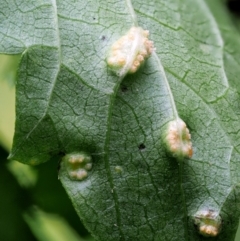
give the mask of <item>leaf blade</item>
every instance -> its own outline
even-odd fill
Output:
[[[113,2],[100,1],[60,2],[47,1],[45,13],[40,3],[40,14],[50,13],[50,34],[44,21],[40,20],[47,41],[32,38],[38,33],[36,23],[33,35],[28,37],[21,34],[19,39],[28,45],[23,55],[19,75],[21,81],[18,85],[18,117],[12,157],[28,163],[36,164],[46,161],[52,155],[82,151],[89,153],[93,158],[93,169],[86,180],[79,182],[71,181],[63,164],[60,171],[60,179],[65,187],[77,211],[93,235],[100,240],[162,240],[205,240],[194,228],[194,215],[200,210],[212,210],[221,215],[225,223],[230,222],[229,226],[223,226],[222,232],[216,240],[226,240],[230,231],[232,236],[238,219],[237,195],[239,178],[237,172],[238,146],[234,143],[239,140],[237,133],[239,129],[236,104],[232,109],[222,110],[222,106],[230,107],[231,95],[234,101],[239,101],[238,88],[231,75],[236,73],[226,71],[226,63],[234,63],[223,56],[226,40],[222,29],[205,2],[189,0],[179,1],[153,1],[150,5],[138,0],[132,2],[140,25],[151,31],[151,37],[155,42],[157,55],[151,57],[137,74],[126,77],[120,87],[120,79],[107,69],[105,59],[110,46],[132,26],[134,21],[130,2]],[[161,137],[166,124],[174,118],[175,114],[179,115],[191,129],[194,149],[194,154],[192,159],[179,164],[165,152]],[[23,47],[11,40],[12,48],[8,49],[9,53],[14,53]],[[6,51],[5,41],[1,40],[0,50]],[[177,114],[174,106],[171,91],[177,104]],[[227,126],[228,120],[225,116],[229,118],[234,129]],[[30,125],[23,124],[32,116]],[[14,39],[14,35],[10,33],[10,38]],[[163,65],[157,63],[160,58]],[[36,102],[31,103],[28,98]],[[48,103],[42,103],[41,99]]]

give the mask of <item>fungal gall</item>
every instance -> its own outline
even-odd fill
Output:
[[[202,211],[198,211],[194,216],[194,222],[197,227],[200,234],[206,237],[215,237],[220,233],[222,221],[221,222],[221,218],[218,213],[212,210],[200,210]]]
[[[123,36],[114,43],[111,48],[109,54],[107,58],[107,62],[110,67],[115,71],[117,75],[122,76],[128,73],[135,73],[143,63],[151,54],[155,49],[152,41],[148,40],[149,34],[149,30],[144,30],[140,27],[132,27],[127,34]]]
[[[91,156],[90,156],[85,153],[81,152],[82,153],[74,153],[68,154],[63,157],[63,162],[65,163],[69,177],[73,180],[82,180],[86,178],[87,178],[88,174],[88,170],[89,172],[92,168],[92,160]]]
[[[187,158],[191,158],[193,153],[190,133],[184,121],[179,118],[177,118],[177,119],[170,122],[168,124],[164,137],[164,141],[166,145],[168,152],[174,157],[179,158],[177,159]]]

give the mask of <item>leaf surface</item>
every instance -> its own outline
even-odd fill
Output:
[[[198,211],[211,210],[219,214],[222,219],[222,232],[213,240],[226,241],[233,240],[239,219],[239,141],[240,126],[239,117],[239,35],[226,10],[219,1],[185,0],[154,0],[149,3],[141,0],[125,1],[33,1],[2,1],[0,15],[0,52],[7,54],[23,54],[18,72],[17,95],[17,117],[13,147],[10,158],[28,164],[35,165],[46,161],[52,156],[80,152],[88,153],[92,158],[93,166],[86,179],[81,181],[74,181],[70,179],[66,165],[62,164],[59,176],[76,210],[86,226],[97,240],[177,240],[212,240],[199,235],[194,224],[193,217]],[[140,27],[150,30],[150,37],[154,42],[156,51],[136,74],[126,76],[124,80],[116,75],[107,67],[106,58],[111,45],[128,31],[137,21]],[[191,132],[194,153],[191,159],[178,162],[166,153],[161,136],[166,125],[175,118],[176,112],[185,121]]]

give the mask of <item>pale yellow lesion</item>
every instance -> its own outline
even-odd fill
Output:
[[[166,131],[165,142],[168,150],[174,157],[179,158],[191,158],[193,154],[193,151],[191,139],[191,135],[188,128],[187,127],[185,122],[179,118],[178,118],[170,122],[169,123]]]
[[[79,181],[83,180],[88,177],[88,170],[89,172],[92,168],[92,160],[91,156],[90,156],[85,153],[73,153],[71,154],[67,154],[67,155],[63,157],[63,162],[65,165],[70,179]]]
[[[155,50],[153,42],[148,39],[149,35],[149,30],[144,30],[140,27],[132,27],[127,34],[123,36],[114,43],[111,47],[107,60],[108,65],[120,76],[123,76],[128,73],[135,73],[140,67],[143,63],[152,53]]]
[[[122,173],[123,172],[123,168],[120,166],[116,166],[115,168],[115,172],[118,173]]]

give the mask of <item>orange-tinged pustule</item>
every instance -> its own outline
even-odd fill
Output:
[[[194,222],[196,225],[200,234],[203,236],[208,237],[215,237],[220,233],[221,229],[222,222],[221,218],[218,213],[218,212],[212,210],[204,209],[199,211],[194,215]]]
[[[135,73],[140,67],[143,63],[151,54],[155,50],[153,42],[148,39],[149,34],[149,30],[144,30],[140,27],[132,27],[127,34],[123,36],[114,43],[111,47],[107,60],[108,65],[115,71],[117,75],[122,76],[128,73]]]
[[[184,121],[179,118],[177,118],[177,119],[170,122],[169,123],[166,131],[165,140],[166,145],[169,153],[173,156],[180,159],[185,158],[191,158],[193,154],[193,152],[190,133]]]
[[[212,225],[203,225],[200,227],[199,228],[200,235],[201,233],[203,236],[212,237],[216,237],[218,234],[219,233],[218,228]]]

